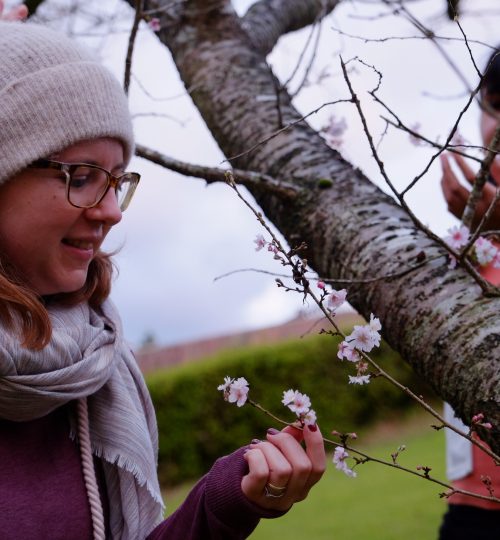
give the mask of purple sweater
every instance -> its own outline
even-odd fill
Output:
[[[91,517],[81,467],[79,449],[69,437],[69,424],[66,411],[64,407],[43,418],[27,422],[13,422],[0,419],[0,536],[4,540],[18,540],[23,537],[32,540],[92,540]],[[150,534],[147,540],[235,540],[247,538],[254,529],[261,517],[276,517],[282,513],[266,511],[248,501],[241,491],[240,482],[247,470],[242,448],[235,453],[218,460],[209,472],[195,486],[181,507]],[[96,460],[96,468],[105,515],[107,508],[104,483]]]

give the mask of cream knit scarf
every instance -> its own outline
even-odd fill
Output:
[[[31,351],[21,347],[16,336],[0,327],[0,418],[16,421],[26,421],[41,417],[72,400],[87,397],[92,452],[102,460],[109,500],[111,534],[115,540],[136,540],[145,538],[161,519],[162,501],[156,472],[158,439],[155,415],[149,394],[132,353],[122,337],[121,323],[113,305],[108,300],[103,306],[103,315],[97,313],[86,304],[70,307],[49,307],[53,330],[51,342],[41,351]]]

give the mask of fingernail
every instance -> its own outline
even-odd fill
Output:
[[[313,425],[308,425],[308,429],[312,432],[316,432],[317,430],[317,425],[315,424]]]
[[[251,443],[254,444],[258,444],[262,441],[261,440],[254,438],[256,439],[252,439]]]
[[[267,433],[271,435],[275,435],[279,433],[279,430],[278,430],[274,428],[269,428],[267,431]]]

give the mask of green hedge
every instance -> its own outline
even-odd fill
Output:
[[[322,335],[278,344],[226,351],[216,356],[200,361],[148,375],[147,380],[157,414],[160,440],[159,474],[162,484],[170,486],[201,476],[208,470],[217,457],[231,452],[239,446],[247,444],[254,438],[263,438],[267,428],[273,425],[272,419],[248,405],[239,408],[224,401],[217,388],[223,381],[224,376],[244,377],[249,381],[251,398],[285,420],[293,421],[293,414],[281,404],[282,391],[292,388],[308,394],[318,415],[318,421],[325,435],[334,429],[341,431],[357,431],[382,418],[393,417],[413,403],[406,395],[381,378],[374,379],[368,386],[348,385],[348,374],[354,374],[353,365],[336,359],[338,339]],[[406,364],[387,345],[383,344],[372,356],[398,380],[421,394],[429,394],[428,390]]]

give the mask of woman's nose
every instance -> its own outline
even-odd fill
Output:
[[[105,222],[106,225],[111,226],[115,225],[121,221],[122,217],[122,213],[120,209],[114,188],[110,187],[104,197],[96,206],[87,209],[87,216],[91,219],[97,220]]]

